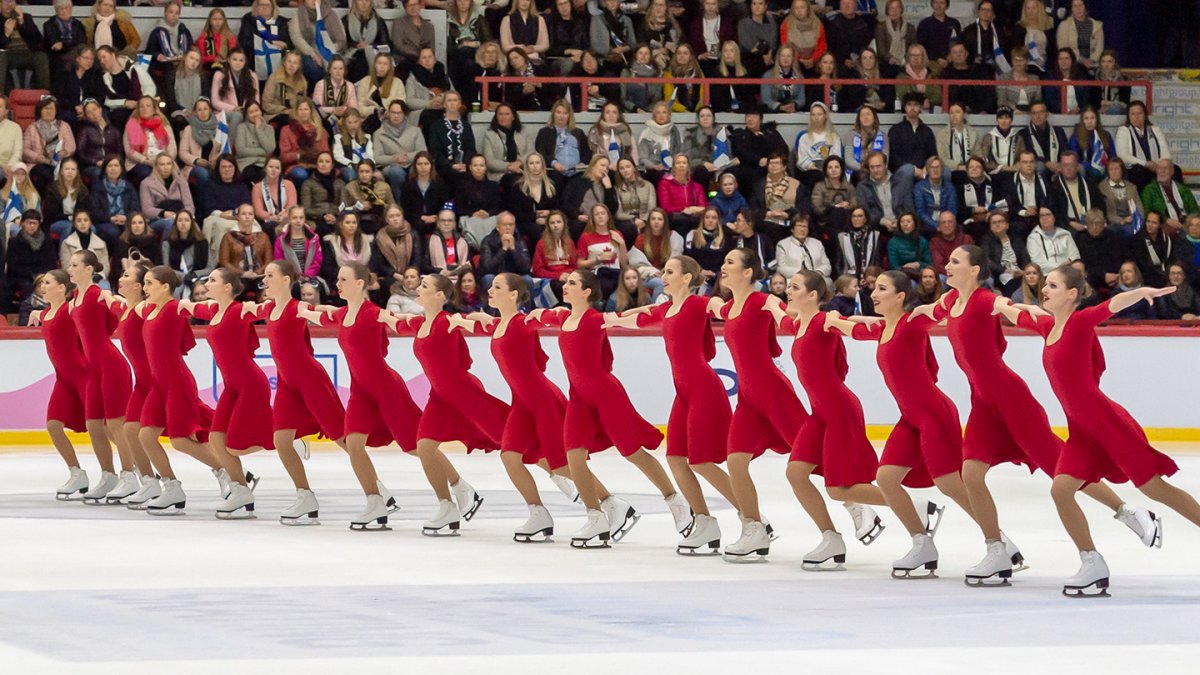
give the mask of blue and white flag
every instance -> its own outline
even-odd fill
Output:
[[[61,155],[60,151],[61,145],[61,140],[56,142],[51,158],[54,166],[54,178],[57,179],[59,175],[61,164]]]
[[[660,152],[660,160],[665,170],[670,170],[672,165],[672,160],[669,146],[663,146]]]
[[[217,127],[213,137],[213,142],[214,146],[220,148],[220,154],[230,153],[229,128],[225,111],[218,111],[215,116],[217,123]]]
[[[152,59],[151,54],[142,52],[137,54],[136,64],[135,65],[139,67],[147,68],[151,65]]]
[[[1145,220],[1143,215],[1136,205],[1134,201],[1130,200],[1130,204],[1132,215],[1132,222],[1130,226],[1130,236],[1138,234],[1145,226]]]
[[[1044,55],[1042,55],[1035,40],[1033,40],[1031,36],[1027,45],[1026,46],[1029,53],[1029,61],[1039,69],[1044,71],[1046,64]]]
[[[352,141],[352,152],[354,161],[356,165],[366,159],[366,147],[360,144],[356,141]]]
[[[621,156],[621,148],[618,136],[614,129],[610,130],[607,147],[607,155],[614,168]]]
[[[325,20],[321,18],[316,21],[314,30],[316,50],[320,55],[327,65],[334,55],[332,48],[335,44],[329,33],[325,28]]]
[[[24,209],[24,204],[21,196],[14,187],[9,194],[6,206],[0,217],[7,227],[6,228],[10,234],[14,233],[16,226],[20,221],[21,215]]]
[[[1010,73],[1012,70],[1011,66],[1007,60],[999,44],[996,44],[993,51],[994,61],[998,71],[1003,74]]]
[[[728,137],[728,127],[724,126],[717,132],[713,142],[713,156],[712,163],[717,169],[721,169],[732,162],[732,158],[730,145]]]
[[[253,41],[253,51],[255,71],[261,81],[270,76],[273,71],[281,65],[282,57],[282,51],[274,46],[274,42],[281,41],[278,31],[278,23],[274,18],[269,22],[257,16]]]

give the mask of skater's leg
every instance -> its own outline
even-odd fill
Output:
[[[151,462],[153,467],[162,478],[173,480],[175,476],[165,449],[159,442],[160,435],[163,431],[163,427],[149,427],[143,426],[139,433],[139,439]]]
[[[975,516],[966,487],[961,476],[958,472],[954,472],[939,477],[933,478],[933,482],[940,492],[948,496],[974,520]]]
[[[1139,490],[1152,499],[1167,506],[1186,518],[1194,524],[1200,525],[1200,505],[1191,494],[1167,482],[1160,476],[1155,476],[1139,487]]]
[[[987,463],[977,460],[968,459],[964,461],[962,472],[963,479],[969,498],[972,510],[986,540],[1000,541],[1001,534],[996,507],[991,494],[986,484],[986,476],[991,467]]]
[[[1095,547],[1086,517],[1076,500],[1076,494],[1085,482],[1064,473],[1055,477],[1052,484],[1051,493],[1061,521],[1079,551],[1094,551]]]
[[[141,425],[136,422],[126,421],[122,427],[122,431],[133,456],[134,462],[137,467],[139,473],[144,476],[154,476],[154,470],[148,455],[142,445],[139,436]]]
[[[112,443],[116,446],[120,462],[122,472],[129,471],[133,471],[135,467],[135,459],[131,448],[123,431],[125,421],[123,417],[105,420],[105,424]]]
[[[101,419],[86,420],[86,428],[99,464],[102,470],[110,473],[114,472],[113,456],[105,421]]]
[[[582,502],[588,510],[600,510],[601,494],[602,486],[591,471],[588,465],[588,450],[581,448],[567,450],[568,463]]]
[[[434,459],[440,466],[450,485],[457,484],[461,478],[459,473],[446,455],[438,446]]]
[[[831,498],[839,501],[882,506],[886,506],[887,502],[879,487],[871,483],[861,483],[845,487],[827,487],[826,491]]]
[[[501,455],[502,462],[507,473],[514,486],[528,505],[535,506],[541,506],[542,502],[532,475],[523,463],[523,457],[522,453],[511,451],[503,451]]]
[[[186,437],[175,437],[170,439],[173,448],[194,458],[214,470],[218,470],[223,467],[216,457],[211,447],[206,443],[201,443],[194,439]]]
[[[736,497],[729,475],[717,465],[713,463],[705,463],[701,464],[692,465],[692,470],[704,478],[711,485],[731,504],[736,508],[738,503]]]
[[[231,483],[246,486],[245,472],[239,457],[230,453],[226,445],[227,434],[222,432],[211,432],[209,440],[213,453],[220,461],[228,476]]]
[[[676,490],[669,477],[659,461],[643,449],[641,449],[625,458],[640,470],[654,485],[660,491],[664,497],[669,497],[675,494]]]
[[[812,483],[810,477],[816,465],[806,462],[790,461],[787,466],[786,475],[795,495],[802,507],[814,522],[821,532],[834,531],[835,527],[828,512],[824,499],[820,492]]]
[[[276,453],[293,483],[297,489],[310,490],[309,484],[303,462],[293,445],[295,438],[296,429],[284,429],[274,432],[274,442]]]
[[[1113,512],[1117,512],[1124,503],[1124,502],[1107,483],[1099,482],[1095,482],[1082,489],[1083,493],[1110,508]]]
[[[379,495],[378,476],[374,466],[366,450],[367,434],[351,433],[344,440],[344,448],[349,456],[352,468],[366,496]]]
[[[699,515],[710,515],[701,486],[695,474],[684,456],[670,456],[666,459],[681,493],[687,502],[693,513]]]
[[[736,505],[743,517],[752,521],[761,521],[757,491],[750,473],[750,463],[754,456],[749,453],[732,453],[727,457],[727,462],[732,489],[736,499]]]
[[[65,425],[61,422],[57,420],[47,420],[47,431],[56,450],[70,469],[80,468],[76,452],[73,445],[65,432]]]
[[[922,534],[926,532],[926,528],[919,517],[909,494],[902,485],[903,478],[909,473],[910,468],[896,465],[882,465],[877,472],[877,481],[880,489],[889,507],[901,522],[910,535]]]
[[[431,439],[419,439],[417,443],[417,453],[427,478],[436,496],[439,501],[451,501],[450,483],[445,470],[445,463],[439,457],[444,458],[439,448],[439,442]]]

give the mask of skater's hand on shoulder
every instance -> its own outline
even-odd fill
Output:
[[[826,313],[824,324],[824,329],[827,330],[835,326],[836,322],[843,319],[843,318],[839,311],[835,310],[831,310]]]
[[[934,312],[935,304],[926,304],[924,305],[920,305],[911,310],[909,317],[910,321],[918,317],[923,317],[932,320],[934,319]]]
[[[995,315],[1000,314],[1001,310],[1006,307],[1012,305],[1011,299],[1002,295],[997,295],[994,301],[992,314]]]
[[[543,313],[546,311],[544,308],[535,308],[529,312],[526,316],[526,323],[536,323],[541,322]]]
[[[253,302],[243,302],[242,304],[241,313],[243,317],[256,314],[258,309],[258,304]]]
[[[40,326],[42,322],[42,318],[43,314],[46,310],[41,311],[33,313],[29,316],[27,327],[36,327]]]

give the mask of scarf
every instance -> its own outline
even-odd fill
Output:
[[[993,194],[991,181],[985,178],[983,182],[979,183],[975,183],[969,180],[965,183],[963,192],[964,196],[964,205],[969,209],[973,209],[977,207],[990,208],[992,201]]]
[[[814,9],[810,8],[810,12],[807,18],[803,20],[798,19],[793,15],[789,14],[784,21],[785,38],[782,43],[790,42],[796,46],[798,51],[798,56],[807,58],[814,50],[819,40],[822,27],[821,21],[816,15]]]
[[[205,121],[200,120],[198,115],[193,114],[188,120],[188,124],[191,131],[193,140],[202,148],[206,147],[212,143],[215,134],[217,130],[218,121],[214,115],[210,114],[209,119]]]
[[[28,244],[33,252],[39,252],[46,240],[46,236],[45,231],[39,228],[33,235],[26,233],[23,228],[20,232],[21,237]]]
[[[870,134],[869,130],[864,130],[853,133],[852,141],[852,151],[856,162],[861,166],[863,158],[863,140],[864,134]],[[870,150],[874,152],[882,152],[884,148],[885,137],[882,131],[877,129],[873,135]]]
[[[174,83],[174,90],[177,104],[182,108],[191,109],[202,94],[202,87],[201,78],[198,72],[187,76],[176,76]]]
[[[373,44],[378,35],[379,17],[373,10],[365,21],[352,10],[347,16],[347,44],[352,47],[361,42],[368,45],[364,51],[367,63],[373,63],[376,51]]]
[[[413,65],[410,72],[416,81],[421,85],[432,92],[448,91],[451,87],[446,72],[444,65],[437,62],[432,70],[425,68],[418,63]]]
[[[286,191],[283,186],[281,178],[278,183],[278,198],[273,198],[266,178],[260,184],[260,188],[263,198],[264,210],[271,214],[283,214],[286,206]]]
[[[779,180],[775,181],[768,176],[765,183],[765,197],[766,205],[769,210],[787,210],[793,207],[793,204],[788,204],[786,200],[786,194],[790,186],[786,172]]]
[[[1132,146],[1131,150],[1134,157],[1138,158],[1138,150],[1140,149],[1143,156],[1148,160],[1157,160],[1161,155],[1161,150],[1158,140],[1157,135],[1151,132],[1151,125],[1148,121],[1145,125],[1144,130],[1140,131],[1135,127],[1127,124],[1126,126],[1129,130],[1132,138],[1135,142]],[[1154,147],[1154,152],[1151,151],[1151,143]]]
[[[48,121],[40,119],[33,123],[43,143],[43,156],[57,163],[55,155],[57,155],[59,150],[59,120],[54,120]]]
[[[1077,185],[1077,191],[1080,203],[1076,203],[1075,199],[1071,195],[1066,179],[1059,175],[1055,179],[1059,184],[1063,191],[1066,200],[1068,212],[1068,219],[1081,223],[1085,223],[1085,214],[1091,209],[1092,205],[1090,193],[1082,176],[1076,177]]]
[[[1176,291],[1168,297],[1182,313],[1188,313],[1188,311],[1196,307],[1196,295],[1192,288],[1186,283],[1176,287]]]
[[[344,105],[348,96],[349,85],[347,80],[343,80],[340,85],[333,84],[331,77],[326,77],[324,81],[324,106],[329,107],[340,107]]]
[[[626,16],[618,9],[616,13],[611,12],[606,9],[602,9],[600,16],[610,35],[609,38],[612,46],[615,47],[627,46],[631,44],[631,37],[627,34],[625,25],[622,20]]]
[[[1046,161],[1052,161],[1060,155],[1060,148],[1058,136],[1055,132],[1055,128],[1048,123],[1046,125],[1049,147],[1049,153],[1046,152],[1037,136],[1037,128],[1031,123],[1027,128],[1033,149],[1038,158],[1045,158]]]
[[[656,123],[652,118],[645,122],[641,138],[651,141],[652,149],[657,152],[656,156],[664,168],[671,166],[671,140],[673,129],[673,123],[669,122],[664,125]]]
[[[1047,189],[1044,181],[1042,177],[1035,173],[1034,176],[1034,200],[1035,204],[1041,205],[1046,203]],[[1013,176],[1013,179],[1018,198],[1018,203],[1009,206],[1019,211],[1025,208],[1026,202],[1024,188],[1024,182],[1019,173]],[[1036,215],[1036,213],[1029,215]]]
[[[90,246],[90,242],[93,233],[92,229],[86,232],[82,232],[76,229],[74,231],[80,243],[80,250],[88,250]]]
[[[464,131],[464,125],[462,119],[452,120],[444,118],[443,121],[446,129],[447,141],[447,155],[452,164],[464,162],[463,154],[462,137]]]
[[[407,229],[402,233],[398,234],[398,239],[393,238],[393,235],[385,230],[376,239],[380,253],[395,271],[401,271],[408,266],[412,258],[413,246],[411,230]]]
[[[242,245],[243,249],[242,254],[241,269],[244,271],[251,271],[257,269],[257,261],[254,252],[254,233],[244,233],[239,230],[235,229],[228,233],[238,242]]]
[[[215,35],[210,31],[206,31],[201,36],[203,41],[202,46],[203,53],[207,55],[218,56],[223,59],[228,55],[224,54],[218,55],[216,46]]]
[[[991,149],[992,159],[1001,167],[1012,166],[1015,162],[1015,153],[1017,148],[1015,142],[1017,135],[1010,129],[1007,134],[1001,131],[998,127],[994,127],[989,133],[991,137]]]
[[[297,138],[297,143],[301,150],[301,154],[315,148],[319,136],[320,130],[315,124],[307,124],[302,123],[297,120],[292,120],[288,124]]]
[[[1156,181],[1152,184],[1158,186],[1159,190],[1163,193],[1164,203],[1167,213],[1168,218],[1180,221],[1184,221],[1187,215],[1184,209],[1184,201],[1177,184],[1174,180],[1169,180],[1167,187]]]
[[[520,158],[515,139],[515,131],[512,127],[506,128],[497,126],[497,129],[504,143],[505,150],[504,155],[504,161],[509,162],[517,161]]]
[[[325,190],[328,197],[328,201],[332,202],[337,196],[334,183],[338,176],[332,171],[329,173],[322,173],[318,171],[314,171],[311,175]]]
[[[55,21],[58,26],[60,33],[60,40],[65,44],[69,44],[72,42],[73,32],[73,28],[74,18],[64,21],[56,17],[55,16]]]
[[[978,19],[976,23],[976,54],[982,57],[985,63],[993,63],[1001,73],[1008,73],[1012,70],[999,43],[998,30],[995,22],[990,23],[990,28],[984,28]],[[990,47],[985,51],[983,44],[984,35],[985,31],[991,31]]]
[[[1160,231],[1156,238],[1152,239],[1148,236],[1144,238],[1145,243],[1149,257],[1154,267],[1161,271],[1166,272],[1163,260],[1171,260],[1173,249],[1173,239]]]
[[[970,156],[971,150],[968,135],[968,127],[958,131],[951,126],[950,131],[949,151],[951,163],[957,163],[965,166]]]
[[[909,26],[902,18],[899,27],[893,26],[891,19],[885,19],[883,22],[890,39],[889,44],[889,48],[887,56],[888,62],[896,64],[902,63],[906,63],[906,50],[905,39],[907,30]]]
[[[879,236],[864,227],[857,229],[852,229],[845,233],[846,237],[840,239],[843,260],[847,262],[847,273],[860,274],[867,264],[874,256]]]
[[[106,178],[102,182],[103,188],[108,198],[108,213],[109,217],[116,215],[125,215],[122,200],[123,195],[129,190],[129,185],[124,178],[120,179],[114,184]]]
[[[108,17],[95,16],[94,37],[94,47],[108,46],[113,47],[113,27],[116,17],[115,13]]]
[[[919,72],[914,70],[911,65],[906,64],[904,69],[906,74],[914,81],[923,81],[927,79],[929,75],[929,71],[928,67]],[[924,84],[916,84],[914,88],[917,92],[925,93],[926,89]]]

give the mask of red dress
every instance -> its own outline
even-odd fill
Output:
[[[962,462],[962,434],[957,407],[937,386],[938,366],[928,334],[929,329],[937,323],[927,317],[905,315],[898,321],[890,338],[882,340],[885,327],[882,322],[871,324],[855,324],[851,337],[857,340],[878,342],[876,358],[885,383],[897,402],[901,416],[887,439],[879,464],[886,466],[898,466],[910,468],[903,482],[908,487],[929,487],[933,485],[932,478],[959,472]]]
[[[566,416],[567,400],[561,391],[545,374],[548,357],[542,348],[536,327],[526,322],[524,315],[517,314],[504,326],[502,335],[497,336],[501,321],[497,318],[479,326],[478,332],[491,336],[490,349],[500,371],[512,393],[512,403],[504,427],[501,442],[502,450],[522,453],[524,464],[534,464],[544,458],[552,470],[567,464],[563,425]],[[593,450],[601,450],[608,446],[607,442]]]
[[[242,317],[242,303],[234,302],[217,318],[219,309],[216,305],[202,304],[193,306],[192,315],[209,323],[206,335],[214,360],[222,375],[222,388],[209,431],[226,434],[226,447],[237,450],[244,450],[255,447],[274,450],[270,400],[270,387],[265,372],[255,363],[254,354],[259,346],[259,338],[253,325],[254,317]]]
[[[509,406],[486,392],[481,382],[470,372],[471,358],[462,331],[452,327],[446,312],[441,312],[434,319],[428,334],[422,337],[420,331],[426,320],[424,316],[418,316],[396,325],[398,335],[415,336],[413,350],[425,373],[430,385],[429,399],[422,413],[417,431],[417,438],[444,442],[457,440],[463,442],[469,451],[477,449],[491,451],[500,449],[506,421],[509,414]]]
[[[323,315],[322,326],[338,326],[338,342],[346,359],[351,376],[350,395],[346,408],[345,433],[367,435],[367,446],[382,447],[394,441],[407,453],[415,450],[421,411],[413,400],[405,382],[386,362],[388,347],[387,327],[378,321],[380,307],[367,301],[361,305],[350,326],[343,325],[349,310],[345,306],[330,315]]]
[[[273,430],[294,430],[299,437],[319,433],[332,440],[343,439],[345,410],[329,376],[314,356],[307,320],[296,313],[300,302],[291,298],[276,318],[271,318],[276,305],[273,301],[265,303],[257,309],[255,320],[267,319],[267,333],[268,341],[277,370],[277,379],[273,409]]]
[[[1038,468],[1048,473],[1054,470],[1062,449],[1062,442],[1052,431],[1044,409],[1031,393],[1026,383],[1003,362],[1003,354],[1006,347],[999,316],[993,314],[995,295],[986,289],[978,289],[967,301],[961,316],[953,316],[950,311],[959,294],[956,289],[942,297],[946,308],[935,307],[934,318],[938,321],[948,317],[948,337],[953,347],[956,360],[970,384],[972,408],[968,418],[964,437],[963,458],[981,461],[992,466],[1007,462],[1027,464],[1032,472]]]
[[[126,422],[140,423],[142,409],[151,389],[153,380],[147,355],[143,335],[144,318],[137,312],[136,306],[114,303],[108,308],[119,321],[116,332],[126,359],[132,365],[134,378],[132,391],[124,414]]]
[[[1053,344],[1047,343],[1043,352],[1043,364],[1052,388],[1063,407],[1068,422],[1069,436],[1055,470],[1055,475],[1064,474],[1089,483],[1105,480],[1112,482],[1130,481],[1136,486],[1141,486],[1156,475],[1171,476],[1179,470],[1172,459],[1151,447],[1142,428],[1123,407],[1107,397],[1098,386],[1105,367],[1104,355],[1095,331],[1095,327],[1112,316],[1108,301],[1097,306],[1078,310],[1068,319],[1059,338]],[[1023,311],[1018,324],[1048,338],[1055,325],[1054,317],[1033,317]]]
[[[731,320],[732,300],[721,306],[720,315],[726,322],[724,334],[738,377],[738,402],[733,414],[728,440],[729,453],[745,452],[757,457],[770,448],[781,454],[790,452],[792,444],[808,416],[791,383],[772,360],[783,354],[775,335],[775,318],[764,308],[768,295],[754,291],[746,300],[739,314]]]
[[[799,381],[806,391],[812,406],[812,412],[796,436],[789,459],[815,465],[814,473],[824,476],[826,487],[845,487],[874,481],[879,461],[866,435],[864,416],[860,401],[843,382],[849,369],[841,333],[825,330],[825,312],[818,312],[803,329],[799,320],[786,316],[779,327],[782,333],[796,336],[791,351]]]
[[[606,436],[623,456],[627,457],[642,449],[656,449],[663,441],[662,433],[642,417],[634,407],[620,381],[612,374],[613,356],[607,334],[603,327],[603,314],[589,308],[574,329],[562,328],[570,312],[547,312],[543,314],[543,323],[560,328],[559,345],[570,384],[570,392],[564,429],[564,443],[568,449],[585,448],[592,450],[599,444],[597,440]]]
[[[92,285],[69,305],[69,311],[77,331],[87,363],[88,384],[85,401],[87,419],[114,419],[124,416],[131,395],[132,385],[129,365],[110,338],[117,327],[117,320],[100,298],[101,290],[98,285]],[[71,306],[78,300],[78,306]]]
[[[187,316],[181,312],[177,300],[171,300],[159,308],[147,307],[142,331],[152,378],[152,385],[142,408],[141,420],[142,426],[163,428],[167,438],[193,438],[206,443],[213,416],[213,410],[200,401],[195,379],[183,358],[196,344]]]
[[[637,314],[637,325],[642,328],[661,324],[667,354],[671,365],[676,394],[668,422],[667,455],[687,457],[690,464],[720,463],[726,460],[732,411],[723,383],[709,364],[716,352],[714,335],[708,313],[708,297],[689,295],[677,312],[671,315],[672,303],[655,305],[649,314]]]
[[[46,318],[50,310],[43,310],[40,315],[47,353],[55,372],[55,381],[47,406],[47,420],[59,421],[68,429],[81,432],[86,429],[85,404],[89,382],[87,362],[74,324],[65,305],[60,307],[51,319]]]

